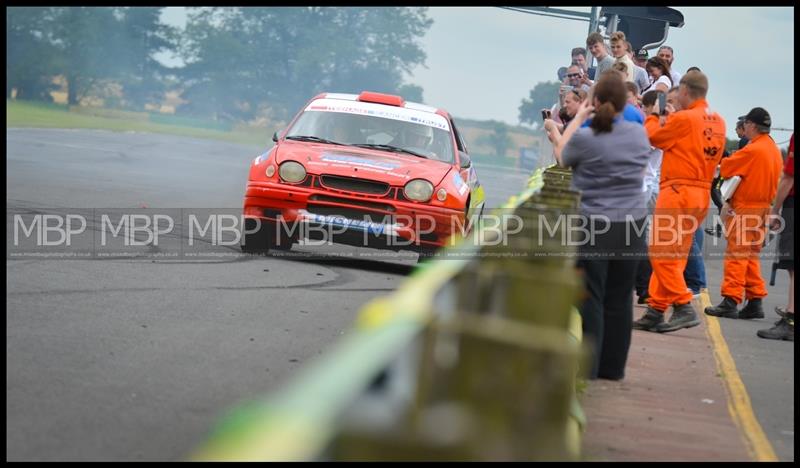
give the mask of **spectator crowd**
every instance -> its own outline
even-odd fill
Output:
[[[726,151],[726,122],[706,101],[711,80],[697,67],[689,67],[682,75],[675,64],[675,50],[663,44],[652,58],[646,49],[635,50],[622,31],[616,31],[607,39],[598,32],[589,34],[584,47],[572,48],[570,66],[559,68],[559,100],[549,109],[542,109],[543,127],[552,144],[557,164],[572,168],[574,188],[581,191],[581,214],[606,220],[591,242],[579,247],[578,268],[582,270],[587,293],[580,307],[585,337],[594,347],[590,378],[623,379],[633,329],[665,334],[700,325],[700,316],[691,302],[708,288],[702,251],[704,236],[725,237],[724,274],[720,286],[721,303],[704,309],[706,315],[736,319],[764,318],[763,300],[768,294],[760,266],[760,251],[777,233],[778,257],[772,268],[787,270],[790,278],[787,307],[776,307],[778,319],[771,328],[756,330],[758,338],[794,341],[793,273],[793,133],[785,162],[770,133],[772,124],[769,111],[757,106],[737,119],[738,149]],[[712,202],[719,222],[709,229],[702,229]],[[637,320],[632,317],[634,299],[646,309]]]

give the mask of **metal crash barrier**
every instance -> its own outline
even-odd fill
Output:
[[[190,456],[195,460],[476,460],[579,460],[584,417],[576,397],[576,384],[588,358],[581,345],[581,318],[573,306],[582,288],[574,269],[574,256],[562,243],[564,214],[576,213],[580,195],[570,189],[570,172],[554,166],[534,172],[524,192],[512,198],[496,212],[511,211],[525,222],[503,242],[479,242],[498,233],[479,226],[462,241],[440,254],[449,258],[422,263],[394,293],[369,302],[360,312],[355,329],[279,391],[267,397],[238,406],[219,423],[207,441]]]

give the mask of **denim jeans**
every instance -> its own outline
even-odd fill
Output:
[[[701,226],[695,233],[689,256],[684,273],[684,278],[687,285],[694,294],[699,294],[701,288],[706,288],[706,277],[702,254],[703,240],[703,230]]]
[[[635,282],[635,287],[636,295],[640,297],[647,295],[651,274],[652,276],[652,268],[648,257],[644,257],[639,262],[636,273]],[[652,215],[658,196],[658,186],[655,191],[650,193],[647,202],[648,214]],[[649,237],[650,224],[648,220],[644,235],[644,240]]]

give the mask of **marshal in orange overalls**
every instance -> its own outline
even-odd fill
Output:
[[[685,109],[669,116],[664,126],[660,126],[658,117],[650,115],[644,123],[652,145],[663,150],[660,189],[655,208],[649,244],[649,254],[653,272],[648,289],[650,296],[648,303],[652,309],[664,313],[672,304],[685,304],[692,301],[692,293],[687,288],[683,274],[691,247],[694,233],[701,225],[707,213],[710,201],[709,193],[715,170],[721,158],[725,144],[725,122],[717,113],[710,110],[706,99],[697,99]]]
[[[721,288],[721,295],[733,299],[737,304],[741,303],[743,294],[748,300],[766,297],[768,293],[760,271],[759,255],[768,231],[767,217],[776,194],[782,167],[782,160],[779,148],[768,134],[761,134],[754,138],[744,147],[721,161],[720,175],[725,178],[740,176],[742,179],[729,203],[735,214],[726,221],[725,231],[728,243],[725,254],[724,267],[724,277]]]

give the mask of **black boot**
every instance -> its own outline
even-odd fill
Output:
[[[722,302],[718,306],[714,307],[707,307],[704,312],[708,315],[727,318],[739,318],[739,314],[737,310],[737,304],[732,298],[728,297],[723,297]],[[763,310],[762,315],[763,317]]]
[[[675,331],[684,328],[690,328],[701,324],[700,320],[697,315],[694,308],[690,302],[685,304],[677,304],[673,305],[673,312],[668,322],[664,322],[659,324],[655,327],[655,331],[662,333]]]
[[[745,306],[739,313],[738,318],[741,319],[747,319],[764,318],[765,316],[762,305],[762,298],[757,298],[755,299],[750,299]]]
[[[793,312],[780,319],[772,328],[768,329],[758,330],[757,335],[762,338],[768,339],[794,341],[794,321]]]
[[[650,331],[655,331],[656,326],[664,322],[664,312],[659,311],[649,306],[648,306],[643,316],[633,322],[632,327],[635,329]]]
[[[636,294],[638,295],[637,304],[647,304],[647,299],[649,299],[649,294],[646,292],[641,293],[643,294]]]

